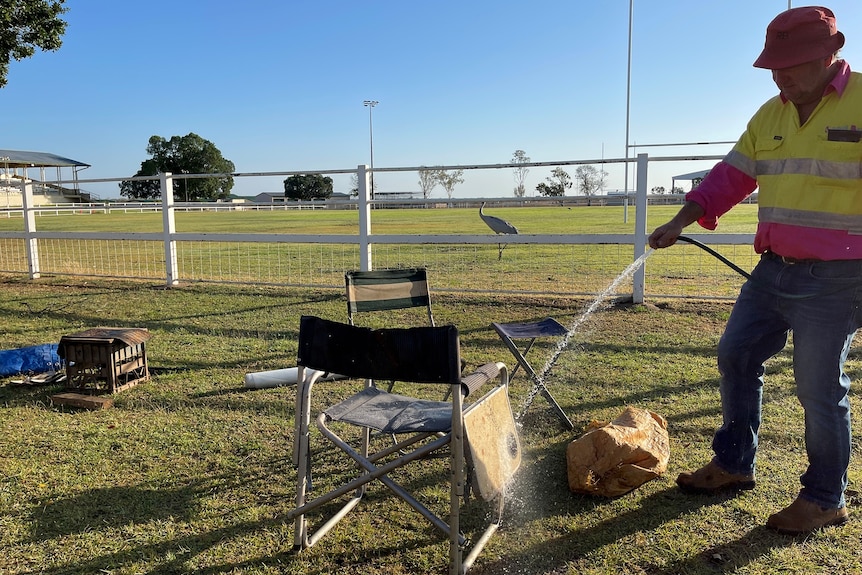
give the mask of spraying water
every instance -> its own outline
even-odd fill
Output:
[[[530,406],[535,397],[545,382],[546,377],[562,353],[567,348],[571,338],[608,297],[614,293],[619,285],[636,271],[654,251],[649,249],[633,262],[602,292],[596,298],[587,309],[568,326],[566,333],[557,344],[554,352],[541,371],[537,374],[537,378],[520,411],[516,416],[516,420],[520,420],[522,416]]]

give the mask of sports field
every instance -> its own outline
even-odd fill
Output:
[[[359,268],[357,211],[318,209],[314,210],[209,212],[177,212],[177,232],[184,233],[276,235],[263,242],[183,241],[176,243],[180,280],[310,286],[339,286],[344,270]],[[437,289],[560,294],[590,294],[598,292],[634,259],[632,245],[509,244],[500,252],[502,244],[417,243],[411,244],[378,244],[373,247],[373,268],[427,266]],[[118,241],[45,239],[40,241],[41,271],[46,274],[67,274],[152,279],[165,278],[164,247],[161,241]],[[682,244],[654,255],[647,264],[647,293],[674,296],[734,297],[740,278],[718,261],[695,248]],[[630,207],[627,222],[621,206],[564,207],[560,206],[488,208],[485,213],[505,219],[517,227],[521,235],[560,235],[633,234],[635,223],[634,209]],[[476,208],[427,209],[380,209],[372,211],[372,233],[376,235],[407,235],[432,240],[436,235],[489,235],[505,242],[507,236],[495,236],[480,218]],[[112,213],[46,215],[36,219],[38,231],[73,234],[79,232],[114,233],[136,232],[160,233],[163,219],[159,213]],[[742,204],[722,219],[718,233],[754,233],[757,206]],[[0,240],[0,271],[27,271],[23,240]],[[749,270],[757,259],[749,245],[737,246],[713,246],[741,267]],[[285,235],[343,235],[344,244],[281,243],[278,238]],[[677,206],[654,206],[649,209],[648,230],[668,220],[676,210]],[[0,230],[20,230],[24,224],[19,218],[0,219]],[[698,226],[691,226],[690,233],[704,233]]]

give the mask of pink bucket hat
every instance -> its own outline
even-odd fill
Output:
[[[837,29],[835,16],[829,8],[816,6],[810,6],[790,9],[778,15],[767,27],[765,46],[762,52],[753,65],[756,67],[775,70],[791,67],[807,62],[827,57],[836,52],[844,45],[844,35]]]

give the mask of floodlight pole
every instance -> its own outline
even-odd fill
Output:
[[[370,177],[371,182],[370,197],[372,200],[374,197],[374,173],[373,150],[373,126],[372,113],[373,109],[379,102],[375,100],[364,100],[363,105],[369,109],[369,126],[370,148],[370,168],[371,172]]]
[[[185,197],[185,202],[187,203],[189,202],[188,185],[188,178],[184,176],[189,173],[189,171],[184,169],[181,169],[181,173],[184,174],[183,178]]]
[[[629,0],[628,40],[627,84],[626,93],[626,116],[625,139],[625,159],[624,168],[625,172],[624,187],[625,194],[628,194],[629,154],[630,107],[631,93],[631,72],[632,50],[632,33],[633,11],[633,0]]]

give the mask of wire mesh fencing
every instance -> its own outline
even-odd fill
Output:
[[[435,291],[450,291],[544,295],[588,295],[602,292],[633,260],[633,247],[625,244],[511,244],[501,249],[497,244],[379,244],[374,246],[372,268],[427,267]],[[342,288],[346,271],[359,268],[359,245],[346,239],[344,243],[294,243],[272,242],[176,241],[177,281],[277,285],[316,288]],[[101,277],[159,281],[165,278],[165,251],[163,242],[154,240],[78,239],[51,238],[38,240],[40,274]],[[710,298],[734,298],[744,278],[717,259],[694,246],[681,243],[671,248],[651,252],[645,263],[645,293],[651,297]],[[26,240],[0,238],[0,271],[13,274],[27,274]],[[758,257],[750,245],[719,245],[711,246],[743,269],[753,269]],[[621,294],[631,293],[631,280],[618,287]]]

